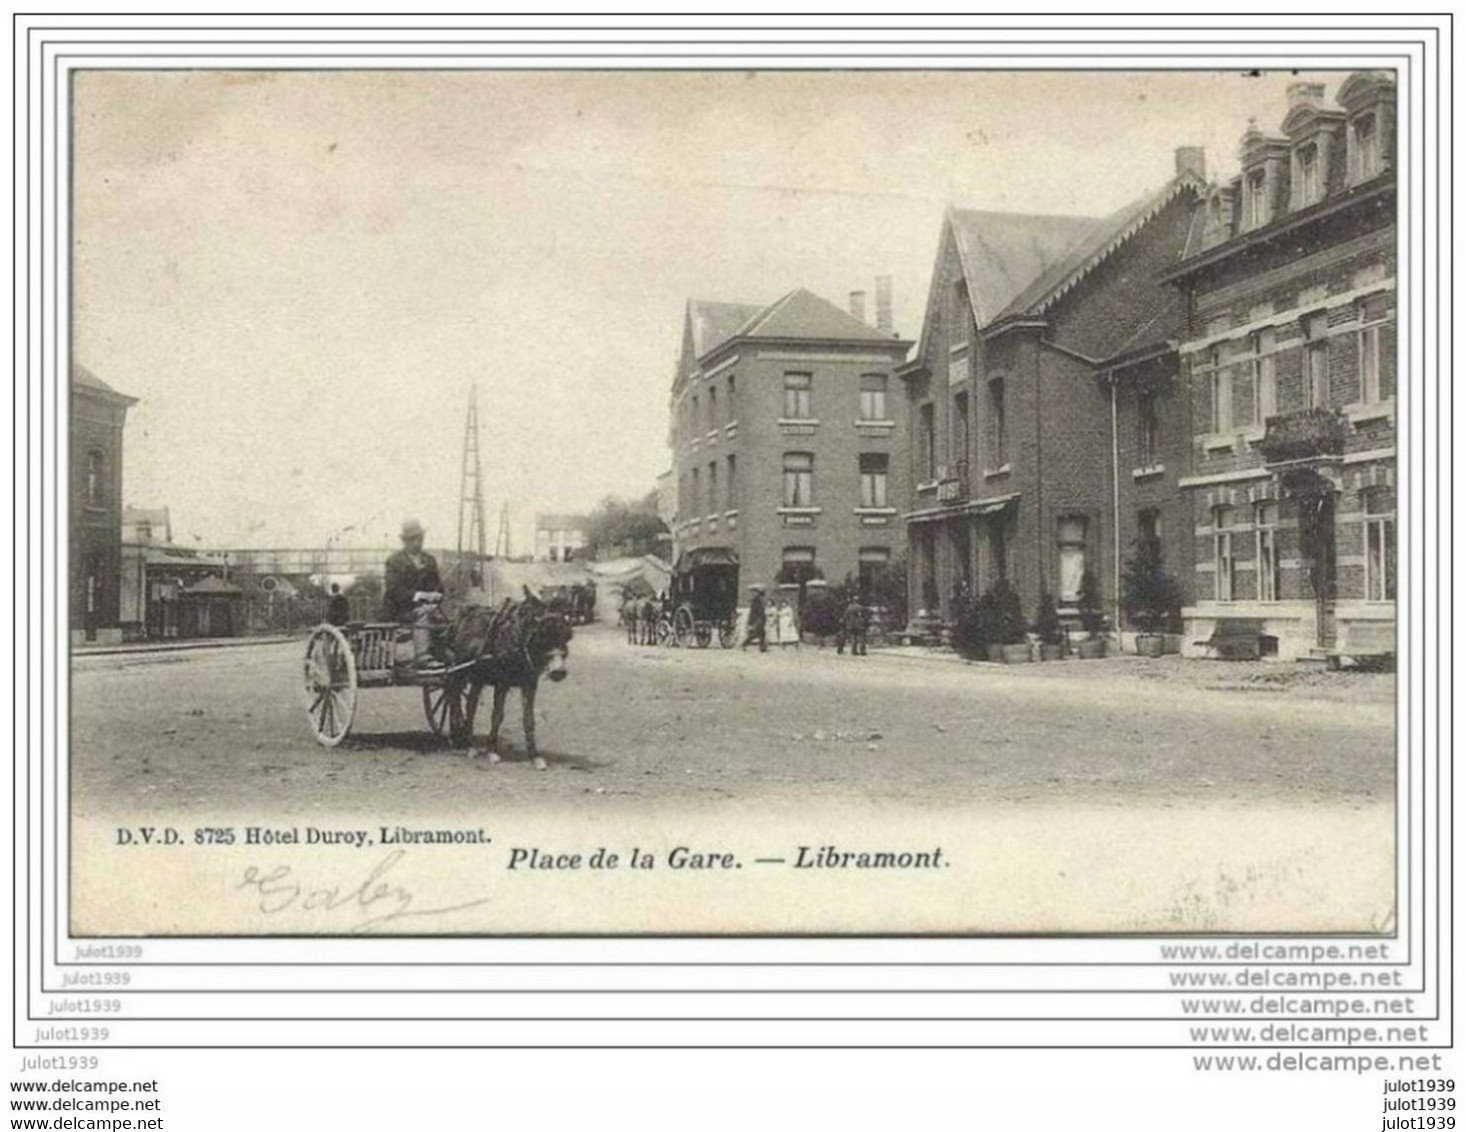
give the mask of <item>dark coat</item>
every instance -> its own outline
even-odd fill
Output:
[[[420,554],[421,565],[415,565],[406,550],[400,550],[389,557],[385,566],[384,595],[384,614],[389,620],[400,621],[410,620],[414,611],[414,594],[418,592],[441,592],[443,588],[436,561],[433,556],[425,552]]]
[[[755,592],[750,601],[747,619],[747,626],[751,629],[764,627],[766,623],[766,609],[764,597],[761,593]]]
[[[330,625],[343,626],[347,624],[350,619],[350,604],[348,598],[343,594],[338,593],[330,596],[327,606],[327,620]]]

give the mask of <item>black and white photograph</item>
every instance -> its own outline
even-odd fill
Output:
[[[1397,445],[1410,436],[1399,255],[1397,72],[1389,69],[371,69],[96,68],[70,74],[66,428],[67,918],[73,937],[459,936],[1029,936],[1327,933],[1393,938],[1399,909],[1396,601],[1410,576]]]

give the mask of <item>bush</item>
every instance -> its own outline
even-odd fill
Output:
[[[952,642],[959,654],[969,659],[985,660],[990,645],[999,643],[996,628],[996,606],[991,591],[958,609]]]
[[[1160,543],[1149,540],[1137,540],[1122,572],[1122,606],[1128,621],[1144,634],[1179,630],[1181,603],[1180,590],[1174,578],[1165,571]]]
[[[995,610],[995,635],[997,644],[1022,644],[1027,642],[1027,623],[1016,588],[1007,579],[1000,579],[992,588],[991,592]]]
[[[1100,596],[1098,582],[1092,570],[1086,569],[1082,574],[1078,600],[1079,619],[1084,630],[1089,637],[1096,637],[1104,630],[1106,619]]]
[[[1041,592],[1033,625],[1033,630],[1043,645],[1062,645],[1064,641],[1063,629],[1052,594],[1045,588]]]

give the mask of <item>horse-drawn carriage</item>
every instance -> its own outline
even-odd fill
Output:
[[[738,641],[738,581],[739,567],[737,553],[727,548],[699,548],[687,552],[679,558],[671,579],[672,613],[670,630],[673,639],[679,647],[708,647],[715,635],[723,648],[732,648]]]
[[[466,674],[475,662],[418,670],[396,664],[396,637],[401,627],[395,623],[357,623],[339,627],[322,623],[308,637],[304,661],[304,686],[309,724],[318,743],[332,748],[348,737],[355,714],[359,691],[364,688],[394,686],[415,686],[421,689],[424,713],[435,735],[463,739],[471,716],[467,699],[473,692]]]

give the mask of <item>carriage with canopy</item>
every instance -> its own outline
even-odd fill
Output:
[[[678,558],[671,580],[672,614],[671,631],[676,644],[682,647],[708,647],[715,636],[722,648],[731,648],[738,642],[738,592],[739,561],[736,551],[722,547],[704,547],[685,552]]]

